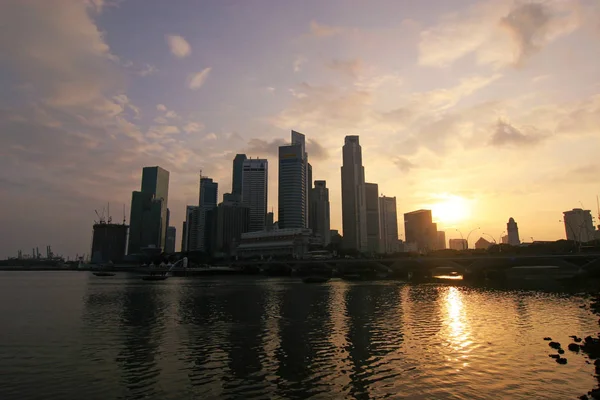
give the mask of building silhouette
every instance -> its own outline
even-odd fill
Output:
[[[246,159],[243,163],[242,195],[243,203],[249,207],[250,216],[249,227],[249,231],[261,231],[266,229],[267,200],[268,198],[268,161],[265,159]]]
[[[341,168],[342,206],[343,247],[347,249],[352,249],[360,251],[367,251],[368,246],[367,231],[367,220],[365,190],[365,179],[364,168],[362,164],[362,150],[360,145],[358,136],[346,136],[344,145],[342,149],[343,159],[343,164]]]
[[[515,222],[514,218],[510,217],[507,226],[508,240],[508,244],[512,246],[516,246],[520,245],[520,241],[517,223]]]
[[[235,249],[236,245],[240,243],[241,235],[250,231],[251,213],[251,209],[246,203],[234,202],[222,202],[211,212],[214,216],[215,220],[213,225],[215,238],[213,241],[212,254],[218,254],[231,255]]]
[[[127,238],[129,226],[124,223],[120,224],[106,223],[105,221],[101,221],[93,225],[93,233],[91,259],[93,263],[107,263],[109,262],[118,263],[124,260],[126,254]]]
[[[475,245],[475,249],[479,249],[486,250],[493,244],[481,236],[476,242]]]
[[[167,229],[165,248],[165,253],[170,254],[171,254],[175,253],[176,233],[176,228],[170,225]]]
[[[303,134],[292,131],[292,144],[279,146],[279,165],[278,208],[278,224],[280,229],[305,228],[308,226],[308,200],[307,181],[308,169],[307,154],[305,150],[305,138]]]
[[[449,248],[453,250],[464,250],[468,248],[468,245],[466,239],[450,239],[449,242]]]
[[[182,226],[182,235],[181,240],[180,251],[183,252],[187,251],[187,214],[186,216],[186,220],[183,221]]]
[[[210,233],[212,229],[210,225],[211,220],[207,217],[207,213],[217,207],[218,187],[218,183],[213,181],[213,179],[205,176],[200,176],[199,202],[198,215],[197,241],[194,250],[203,251],[208,251],[209,246],[206,242],[212,239]]]
[[[231,194],[235,196],[243,196],[243,175],[244,163],[247,159],[246,154],[236,154],[236,155],[233,161],[232,178],[232,190]]]
[[[443,250],[447,248],[446,243],[446,239],[445,232],[443,231],[437,231],[437,244],[436,249],[439,250]]]
[[[141,191],[136,191],[132,192],[132,198],[130,220],[130,230],[128,252],[132,254],[140,253],[144,248],[149,248],[164,249],[166,237],[167,219],[168,190],[169,184],[169,172],[157,166],[153,167],[144,167],[142,173]]]
[[[188,205],[186,208],[186,215],[184,224],[185,228],[183,234],[181,251],[184,252],[197,250],[198,239],[199,221],[199,207],[197,206]]]
[[[322,240],[324,247],[330,244],[330,213],[329,190],[326,186],[326,181],[322,180],[318,180],[314,182],[314,187],[310,191],[310,222],[309,227],[312,231],[314,235],[319,236]]]
[[[405,236],[406,241],[409,246],[414,244],[418,252],[427,252],[436,249],[437,243],[437,224],[432,223],[432,215],[431,210],[418,210],[404,214]]]
[[[394,253],[398,251],[398,233],[397,210],[396,197],[391,197],[381,196],[379,199],[379,216],[381,253],[390,254]]]
[[[569,211],[563,212],[563,218],[567,240],[569,240],[584,243],[591,241],[595,239],[595,232],[592,215],[590,210],[584,210],[580,208],[576,208]]]
[[[380,222],[379,199],[379,194],[378,185],[374,183],[365,183],[366,216],[367,218],[367,251],[370,253],[379,253],[381,245],[380,242]]]

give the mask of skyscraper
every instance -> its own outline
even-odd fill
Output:
[[[367,226],[367,251],[370,253],[378,253],[380,250],[380,223],[379,219],[380,215],[379,208],[379,196],[378,185],[373,183],[365,183],[365,191]]]
[[[157,248],[164,249],[166,237],[167,221],[168,188],[169,184],[169,172],[157,166],[153,167],[144,167],[142,173],[141,191],[136,191],[132,192],[132,198],[130,219],[129,254],[139,253],[144,248]]]
[[[245,203],[233,202],[221,202],[215,211],[215,230],[214,251],[230,255],[234,249],[236,243],[240,243],[241,234],[249,231],[251,214],[250,209]]]
[[[207,251],[207,241],[210,237],[208,234],[211,227],[207,225],[207,220],[206,216],[207,212],[217,207],[218,189],[218,183],[213,181],[213,179],[204,176],[200,176],[200,181],[199,198],[197,243],[196,242],[195,250],[203,251]]]
[[[584,210],[580,208],[576,208],[572,210],[563,212],[563,218],[567,240],[569,240],[584,243],[591,241],[595,239],[595,231],[593,223],[592,215],[590,210]]]
[[[517,224],[513,218],[511,217],[508,222],[507,225],[508,238],[509,244],[512,246],[518,246],[520,243],[518,228]]]
[[[234,159],[233,162],[232,190],[231,194],[235,196],[243,196],[243,169],[244,163],[247,159],[246,154],[237,154]]]
[[[265,159],[248,159],[243,162],[243,175],[242,195],[243,203],[249,207],[250,211],[249,232],[265,230],[266,226],[267,203],[268,193],[268,161]]]
[[[406,241],[408,245],[414,244],[418,252],[426,252],[436,249],[437,245],[437,225],[432,222],[432,215],[431,210],[418,210],[404,214],[404,220]]]
[[[324,180],[318,180],[314,182],[314,188],[311,189],[309,199],[311,213],[310,214],[310,222],[309,227],[315,235],[319,235],[323,241],[323,245],[326,246],[330,243],[330,214],[329,191]]]
[[[278,209],[279,219],[278,224],[281,229],[292,228],[306,228],[308,224],[307,201],[308,194],[307,189],[307,176],[308,170],[307,155],[305,149],[305,138],[303,134],[292,131],[292,144],[279,147],[279,166]]]
[[[172,226],[168,226],[170,227],[167,227],[167,232],[165,246],[165,253],[170,254],[174,253],[175,252],[176,232],[176,228]]]
[[[388,254],[394,253],[398,251],[398,233],[397,212],[396,197],[390,197],[382,196],[379,198],[380,228],[381,252]]]
[[[198,241],[199,221],[199,206],[192,206],[188,205],[186,208],[186,215],[184,236],[182,240],[182,251],[193,251],[197,250]]]
[[[342,212],[343,234],[343,244],[345,248],[361,251],[366,251],[368,246],[365,189],[365,183],[364,168],[362,164],[362,152],[358,136],[346,136],[343,148],[343,164],[341,168],[342,194]]]

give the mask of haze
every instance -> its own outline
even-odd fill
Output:
[[[367,182],[378,182],[381,193],[398,198],[398,214],[431,206],[447,239],[476,227],[497,237],[504,230],[509,217],[516,218],[523,240],[553,240],[565,237],[561,211],[583,206],[594,210],[598,185],[600,137],[600,6],[597,0],[493,1],[440,0],[420,1],[380,0],[279,1],[35,0],[2,0],[0,10],[0,256],[16,256],[17,250],[50,244],[56,252],[68,256],[89,252],[94,211],[110,202],[113,220],[121,220],[125,203],[128,220],[131,191],[139,189],[142,166],[159,165],[171,172],[169,203],[172,224],[178,228],[178,249],[185,204],[196,204],[199,170],[219,182],[219,196],[231,189],[231,161],[237,152],[270,159],[269,208],[277,212],[277,146],[287,141],[292,128],[306,134],[314,179],[325,179],[330,190],[332,229],[341,229],[340,168],[344,135],[360,135]]]

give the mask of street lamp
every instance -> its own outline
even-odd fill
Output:
[[[465,245],[464,238],[461,231],[459,229],[455,229],[460,235],[461,237],[463,250],[465,250]]]
[[[491,235],[486,233],[481,233],[484,235],[488,236],[492,239],[494,244],[497,244],[497,242],[495,238]]]
[[[472,233],[482,228],[479,227],[478,228],[474,228],[476,229],[471,230],[467,236],[466,243],[468,249],[469,243],[469,238]]]

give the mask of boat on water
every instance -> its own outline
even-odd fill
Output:
[[[115,276],[115,273],[103,271],[96,271],[98,272],[93,272],[93,275],[101,277],[104,277]]]
[[[331,277],[323,276],[311,275],[313,276],[309,276],[305,277],[302,279],[304,283],[324,283],[329,281]]]

